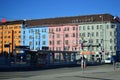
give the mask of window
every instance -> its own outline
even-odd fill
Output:
[[[10,38],[10,36],[7,37]]]
[[[97,25],[97,29],[99,29],[99,25]]]
[[[33,39],[33,38],[30,34],[29,39]]]
[[[25,34],[25,31],[23,31],[23,34]]]
[[[59,33],[61,30],[61,28],[59,28]]]
[[[12,29],[14,27],[9,27],[9,29]]]
[[[60,45],[60,40],[58,40],[57,43],[57,45]]]
[[[101,39],[101,43],[103,43],[103,39]]]
[[[7,36],[4,36],[4,38],[7,38]]]
[[[88,31],[90,28],[90,26],[87,26]]]
[[[38,32],[37,28],[35,31],[36,35]]]
[[[73,37],[75,37],[75,33],[73,33]]]
[[[39,36],[37,35],[34,37],[37,39],[39,39]]]
[[[35,30],[31,29],[31,33],[35,32],[33,31]]]
[[[19,42],[20,43],[21,43],[20,39]]]
[[[76,27],[76,30],[78,30],[78,27]]]
[[[97,31],[96,34],[97,37],[99,35]]]
[[[58,28],[56,28],[56,32],[58,32]]]
[[[114,50],[116,50],[116,46],[114,46]]]
[[[110,46],[110,50],[113,50],[112,46]]]
[[[10,31],[8,31],[8,34],[10,34]]]
[[[21,38],[21,36],[18,37]]]
[[[83,30],[85,30],[85,26],[83,26]]]
[[[90,34],[89,32],[87,36],[88,36],[89,38]]]
[[[116,38],[114,38],[114,44],[118,43],[117,42]]]
[[[54,34],[50,34],[49,37],[50,38],[54,38]]]
[[[64,31],[66,31],[66,27],[65,26]]]
[[[17,26],[15,26],[14,29],[17,29]]]
[[[115,25],[111,25],[111,28],[115,28]]]
[[[112,36],[112,32],[110,32],[110,36]]]
[[[76,33],[76,38],[78,38],[78,33]]]
[[[67,34],[65,34],[66,39],[68,37],[70,36]]]
[[[42,38],[45,39],[46,37],[46,35],[42,35]]]
[[[46,41],[44,41],[43,40],[42,45],[46,45]]]
[[[96,43],[99,43],[99,41],[100,40],[96,39]]]
[[[107,29],[109,29],[109,25],[107,25]]]
[[[49,41],[49,45],[52,45],[52,41]]]
[[[65,40],[65,44],[68,45],[68,40]]]
[[[33,43],[31,42],[29,42],[30,47]]]
[[[36,41],[36,45],[39,45],[39,43],[40,42]]]
[[[94,32],[92,32],[92,37],[94,37]]]
[[[80,38],[81,37],[81,33],[79,33]]]
[[[112,39],[110,39],[110,43],[112,43]]]
[[[49,32],[51,32],[51,29],[49,29]]]
[[[25,39],[25,36],[23,36],[23,39]]]
[[[60,38],[60,34],[57,34],[57,38]]]
[[[94,26],[92,26],[92,30],[94,30]]]
[[[81,30],[81,26],[79,26],[79,30]]]
[[[17,31],[14,31],[14,33],[17,33]]]
[[[85,37],[85,33],[82,33],[82,37]]]
[[[69,27],[67,27],[67,31],[69,31]]]
[[[75,27],[73,27],[73,30],[75,30]]]
[[[100,25],[100,29],[102,29],[103,25]]]
[[[51,31],[54,32],[54,29],[52,27]]]

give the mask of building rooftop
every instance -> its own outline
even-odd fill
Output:
[[[105,21],[116,22],[118,21],[114,20],[114,16],[113,16],[109,14],[97,14],[95,15],[89,15],[79,16],[65,17],[60,17],[52,18],[42,19],[28,20],[26,21],[27,27],[38,26],[44,26],[59,25],[73,23],[77,23],[92,22],[100,22]]]
[[[0,23],[0,25],[7,24],[26,24],[27,26],[27,27],[42,26],[51,26],[56,25],[69,24],[69,23],[72,24],[70,23],[74,24],[78,23],[76,24],[82,23],[97,22],[102,22],[103,20],[103,22],[107,21],[112,22],[120,22],[117,20],[113,18],[115,17],[110,14],[93,14],[95,15],[91,15],[77,16],[63,17],[50,18],[42,19],[27,20],[26,21],[22,20],[12,21],[8,21],[5,23]]]

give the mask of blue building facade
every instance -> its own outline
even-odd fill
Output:
[[[42,50],[42,47],[48,47],[48,27],[46,26],[37,26],[29,27],[23,26],[21,32],[22,37],[21,35],[22,40],[21,38],[22,42],[21,40],[21,45],[25,46],[29,46],[31,50]]]

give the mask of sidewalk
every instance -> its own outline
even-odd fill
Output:
[[[58,72],[55,73],[57,74],[42,75],[29,77],[25,78],[21,78],[7,79],[5,80],[120,80],[120,68],[119,68],[115,70],[114,69],[111,65],[108,69],[108,67],[102,68],[100,68],[96,70],[92,69],[87,69],[84,71],[77,71],[69,73],[64,73],[58,74]]]

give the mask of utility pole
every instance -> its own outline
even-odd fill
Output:
[[[99,16],[101,18],[102,30],[102,50],[101,48],[102,54],[102,59],[104,62],[105,58],[105,52],[103,51],[105,51],[104,47],[105,49],[104,44],[105,39],[104,41],[104,39],[105,35],[104,37],[104,32],[103,19],[103,15]]]

